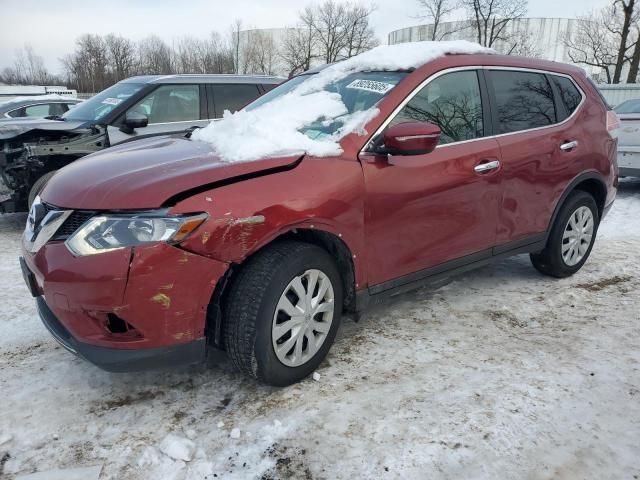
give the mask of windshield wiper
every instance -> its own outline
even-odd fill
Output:
[[[66,121],[64,120],[66,119],[59,115],[52,115],[44,117],[46,119],[51,120],[62,121]]]

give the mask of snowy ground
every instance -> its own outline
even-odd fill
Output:
[[[509,259],[466,275],[435,291],[418,291],[368,313],[359,324],[347,319],[317,381],[310,379],[287,389],[266,388],[236,374],[226,360],[201,368],[145,374],[108,374],[77,359],[58,346],[41,325],[21,277],[16,259],[24,215],[0,216],[0,287],[2,294],[0,329],[0,477],[10,479],[37,471],[94,466],[100,479],[323,478],[535,479],[640,478],[640,181],[623,183],[617,202],[602,227],[590,260],[577,276],[559,281],[537,275],[525,255]]]

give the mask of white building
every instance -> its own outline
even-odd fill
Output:
[[[571,36],[577,27],[577,20],[565,18],[522,18],[510,21],[506,28],[505,36],[513,38],[513,43],[497,42],[495,49],[503,53],[509,53],[514,43],[517,43],[513,53],[536,57],[548,60],[572,64],[563,41],[567,36]],[[391,44],[429,40],[432,38],[433,24],[424,24],[392,31],[388,36],[388,43]],[[444,40],[463,39],[477,42],[476,34],[469,21],[444,22],[439,26],[438,37],[445,33]],[[583,65],[577,65],[596,76],[600,73],[600,69]]]

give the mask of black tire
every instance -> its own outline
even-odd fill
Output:
[[[582,191],[574,191],[567,198],[561,208],[552,227],[545,249],[538,253],[530,254],[530,258],[533,265],[538,271],[544,274],[558,278],[562,278],[570,276],[577,272],[584,264],[588,258],[594,245],[599,224],[600,219],[597,205],[594,199],[589,193]],[[584,256],[579,262],[574,265],[568,265],[563,258],[562,254],[563,240],[565,229],[570,218],[580,207],[588,207],[593,216],[594,224],[593,232],[590,244]]]
[[[46,184],[49,180],[56,172],[55,170],[43,175],[36,180],[32,186],[29,192],[28,199],[28,205],[29,209],[30,209],[35,199],[43,189]]]
[[[293,241],[281,241],[266,247],[243,265],[232,282],[223,307],[223,331],[226,350],[234,365],[242,372],[264,383],[275,386],[286,386],[299,381],[311,374],[320,364],[328,352],[334,340],[339,326],[342,308],[343,293],[341,276],[331,256],[323,249],[315,245]],[[334,307],[332,323],[323,344],[311,359],[302,365],[294,367],[287,366],[278,359],[273,346],[271,336],[273,319],[278,302],[285,289],[295,277],[310,269],[321,270],[330,279],[334,294]]]

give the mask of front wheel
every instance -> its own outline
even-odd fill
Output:
[[[44,174],[35,181],[31,188],[29,192],[28,199],[28,208],[30,209],[36,197],[38,196],[52,176],[57,172],[55,170]]]
[[[282,241],[267,247],[249,260],[242,267],[232,284],[224,306],[224,340],[229,357],[239,370],[265,383],[276,386],[287,386],[304,378],[314,371],[326,356],[335,338],[340,322],[343,294],[340,274],[331,256],[323,249],[315,245],[291,241]]]
[[[594,198],[588,193],[581,191],[574,191],[569,196],[561,208],[552,227],[545,250],[530,256],[532,263],[537,270],[544,274],[560,278],[569,276],[577,272],[584,264],[589,256],[594,244],[599,223],[599,212]]]

